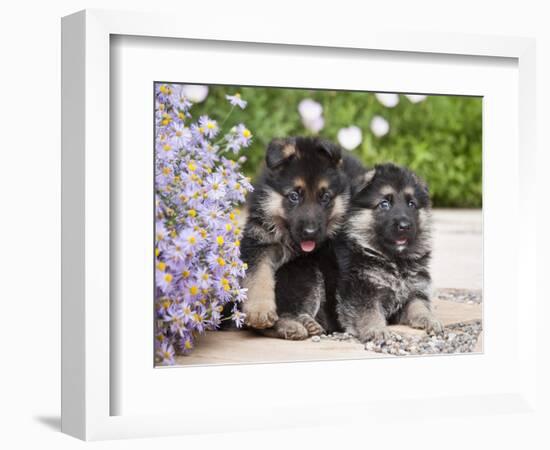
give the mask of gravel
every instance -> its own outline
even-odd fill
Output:
[[[390,340],[382,341],[371,341],[365,344],[366,350],[384,354],[399,355],[447,354],[456,353],[471,353],[475,348],[478,339],[483,329],[481,320],[462,322],[445,326],[443,332],[439,334],[400,334],[393,332]],[[482,292],[478,290],[448,289],[440,289],[435,292],[435,296],[441,300],[450,301],[467,304],[482,304]],[[335,332],[331,334],[324,334],[310,338],[312,342],[331,341],[346,341],[358,343],[360,342],[348,333]]]
[[[435,297],[441,300],[450,301],[461,303],[470,304],[478,304],[482,303],[482,294],[481,290],[474,290],[452,289],[440,289],[435,291]]]
[[[479,319],[478,321],[462,322],[445,327],[444,331],[440,334],[424,335],[402,334],[392,333],[391,340],[379,341],[371,341],[365,344],[365,349],[371,351],[379,353],[403,356],[408,355],[440,354],[463,353],[468,353],[473,352],[478,338],[482,330],[482,323]],[[328,335],[315,336],[310,339],[314,342],[319,342],[328,340],[335,341],[343,341],[360,342],[348,333],[338,333],[336,332]]]

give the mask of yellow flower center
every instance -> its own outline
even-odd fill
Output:
[[[225,266],[225,262],[223,258],[219,257],[218,256],[217,261],[218,265],[223,266],[221,267]]]
[[[194,172],[195,171],[197,167],[196,166],[193,162],[190,162],[188,165],[188,169],[192,172]]]
[[[193,295],[197,295],[199,291],[198,287],[196,286],[191,286],[189,290],[190,294]]]
[[[245,128],[242,132],[243,137],[245,138],[249,138],[251,136],[251,132],[247,129]]]
[[[225,225],[226,232],[227,231],[231,231],[232,229],[232,225],[228,223],[228,224]]]
[[[167,143],[167,144],[164,145],[163,148],[164,151],[170,151],[171,149],[171,145]]]
[[[170,168],[168,167],[164,167],[162,171],[164,175],[169,175],[171,172]]]
[[[173,277],[170,273],[166,273],[164,276],[164,280],[168,283],[170,283],[172,281]]]
[[[191,235],[190,237],[189,235],[188,242],[193,245],[196,244],[196,240],[195,236]]]
[[[220,246],[224,244],[224,240],[222,236],[218,236],[216,239],[217,242]]]
[[[160,271],[164,272],[166,268],[166,264],[164,262],[160,261],[157,264],[157,269]]]
[[[197,213],[194,209],[192,209],[188,211],[188,215],[192,217],[196,217]]]
[[[183,272],[182,270],[182,277],[184,278],[188,278],[190,276],[190,272],[188,270],[184,270]]]
[[[210,129],[210,130],[215,128],[215,124],[212,122],[208,122],[207,124],[207,128]]]

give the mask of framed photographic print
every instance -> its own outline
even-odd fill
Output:
[[[191,24],[184,28],[170,15],[85,11],[63,18],[63,245],[62,430],[85,440],[189,433],[390,419],[397,402],[413,415],[424,415],[427,401],[442,415],[497,414],[505,409],[520,413],[530,410],[535,396],[535,354],[520,344],[536,337],[527,313],[534,308],[533,236],[527,232],[533,219],[520,199],[530,188],[529,169],[533,163],[534,43],[527,39],[370,31],[359,37],[344,33],[330,37],[318,30],[306,36],[296,31],[280,36],[275,28],[234,30],[229,25],[210,32]]]

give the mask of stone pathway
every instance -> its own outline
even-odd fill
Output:
[[[254,363],[376,358],[410,354],[429,354],[461,351],[465,349],[475,352],[482,352],[482,243],[481,210],[435,210],[434,215],[434,246],[432,272],[435,287],[434,312],[446,327],[445,335],[430,337],[423,331],[399,325],[390,327],[399,337],[394,341],[379,346],[372,344],[367,351],[364,345],[350,337],[334,336],[302,341],[288,341],[264,337],[248,330],[217,332],[209,332],[200,338],[192,355],[176,357],[176,364],[181,366],[223,364]]]
[[[209,332],[202,336],[194,352],[188,356],[177,357],[176,363],[183,366],[196,365],[301,361],[375,358],[392,356],[391,354],[365,349],[364,345],[353,339],[345,339],[323,338],[318,340],[310,338],[304,341],[288,341],[260,336],[252,331],[244,330],[237,331]],[[469,303],[436,299],[433,304],[434,312],[446,327],[461,323],[467,325],[482,320],[482,304],[475,302]],[[423,331],[400,325],[392,325],[391,329],[405,338],[414,336],[420,340],[431,338]],[[477,352],[482,352],[481,338],[472,351]],[[460,331],[455,331],[455,336]]]

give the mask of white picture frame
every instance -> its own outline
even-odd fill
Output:
[[[429,415],[425,404],[435,405],[442,416],[472,414],[471,406],[464,405],[464,398],[474,399],[477,414],[496,415],[504,409],[518,413],[536,413],[536,347],[521,342],[536,342],[536,330],[529,318],[529,312],[536,308],[535,275],[536,242],[534,234],[529,232],[535,221],[530,195],[534,181],[531,175],[535,158],[535,46],[533,40],[524,38],[475,36],[438,33],[399,33],[370,29],[359,36],[352,32],[332,35],[311,28],[306,35],[300,30],[287,29],[283,35],[278,27],[259,24],[237,29],[220,21],[219,26],[207,29],[190,21],[182,28],[180,20],[170,15],[87,10],[65,17],[62,24],[62,431],[85,440],[152,436],[290,426],[306,426],[316,423],[354,422],[402,415],[404,410],[415,416]],[[291,51],[292,45],[327,53],[374,51],[405,55],[412,65],[416,59],[440,56],[474,58],[502,58],[517,64],[517,95],[509,105],[518,110],[511,128],[510,151],[502,157],[502,168],[510,170],[509,184],[515,212],[522,215],[523,221],[508,224],[516,234],[510,252],[517,256],[517,265],[508,269],[510,290],[491,291],[508,297],[517,315],[512,317],[515,333],[507,338],[513,354],[514,371],[490,392],[469,390],[442,395],[443,386],[432,396],[421,388],[410,395],[400,392],[388,398],[344,395],[338,400],[329,394],[322,404],[307,396],[291,405],[283,395],[260,404],[253,404],[258,392],[243,400],[243,404],[199,409],[191,415],[160,406],[153,412],[141,407],[119,409],[112,403],[122,385],[113,378],[114,359],[121,355],[112,348],[114,338],[120,331],[112,319],[110,268],[112,247],[110,199],[117,175],[111,171],[110,110],[114,96],[110,89],[111,39],[113,35],[232,43],[236,45],[277,46],[279,52]],[[407,370],[416,371],[419,365],[429,364],[431,373],[459,370],[466,357],[407,360],[331,362],[332,369],[357,374],[377,363],[381,374],[400,364],[407,364]],[[252,365],[229,368],[235,376],[250,376],[269,381],[324,370],[323,363]],[[485,353],[472,363],[487,368],[503,330],[489,320],[486,329]],[[147,371],[169,383],[184,379],[194,370],[205,376],[210,368],[154,369],[151,355],[146,355],[151,363]],[[492,230],[500,209],[496,208],[484,216],[486,229]],[[501,186],[505,180],[489,167],[489,181]],[[487,247],[485,263],[498,264]],[[486,297],[485,314],[490,317],[492,300]],[[498,278],[485,267],[485,276],[494,281]],[[517,286],[522,286],[522,301],[517,303]],[[396,401],[402,406],[399,414],[393,410]],[[349,384],[359,383],[359,378],[352,378]]]

